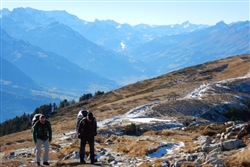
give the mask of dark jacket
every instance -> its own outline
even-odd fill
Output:
[[[83,137],[87,137],[96,136],[97,134],[97,125],[95,117],[91,122],[88,122],[86,118],[82,119],[82,120],[79,126],[78,132],[80,133],[80,137],[82,138]]]
[[[52,131],[50,122],[46,120],[45,124],[43,124],[39,121],[37,121],[34,125],[32,130],[33,136],[33,140],[36,144],[37,140],[38,139],[45,141],[46,141],[48,138],[50,142],[52,139]]]

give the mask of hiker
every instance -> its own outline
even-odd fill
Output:
[[[80,163],[84,164],[85,163],[86,163],[84,159],[85,153],[85,147],[87,142],[88,142],[90,150],[90,156],[91,164],[94,164],[96,161],[94,151],[94,139],[97,134],[97,125],[95,117],[94,117],[92,112],[88,112],[87,116],[82,119],[80,123],[78,131],[80,134]]]
[[[40,165],[40,157],[42,145],[44,146],[44,152],[43,161],[43,165],[49,165],[48,161],[49,151],[49,143],[51,142],[52,138],[52,131],[50,122],[46,120],[44,115],[40,115],[39,120],[34,124],[32,132],[33,134],[33,140],[36,146],[36,162],[39,167]]]

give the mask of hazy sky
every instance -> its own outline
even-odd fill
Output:
[[[143,23],[155,25],[164,25],[175,24],[179,22],[188,21],[195,24],[204,24],[213,25],[222,20],[227,24],[233,22],[250,20],[249,17],[250,0],[198,0],[200,1],[192,0],[153,0],[113,0],[107,1],[103,0],[62,0],[1,0],[1,8],[7,8],[11,10],[18,7],[30,7],[36,9],[48,11],[53,10],[64,10],[71,14],[75,15],[79,18],[88,21],[94,21],[95,19],[102,20],[106,20],[108,19],[113,20],[119,23],[127,23],[133,25]]]

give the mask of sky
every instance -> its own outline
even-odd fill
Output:
[[[143,23],[153,25],[167,25],[174,24],[186,21],[189,21],[194,24],[201,24],[214,25],[222,20],[227,24],[239,21],[243,21],[250,20],[249,17],[250,0],[174,0],[101,0],[1,0],[1,9],[6,8],[12,11],[13,8],[24,7],[30,7],[35,9],[48,11],[55,10],[64,10],[71,14],[75,15],[79,18],[83,20],[92,22],[96,19],[101,20],[113,20],[122,24],[127,23],[131,25],[135,25]]]

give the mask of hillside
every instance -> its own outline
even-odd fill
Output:
[[[191,67],[176,71],[154,78],[131,84],[116,90],[107,93],[101,96],[82,102],[76,104],[66,109],[61,113],[72,115],[72,111],[75,115],[81,108],[87,108],[95,113],[103,119],[113,115],[123,114],[133,108],[143,105],[151,103],[155,103],[165,101],[171,99],[183,98],[191,92],[197,88],[204,84],[208,84],[216,82],[227,79],[240,77],[248,74],[250,69],[250,56],[248,53],[247,55],[243,55],[231,57],[212,62],[209,62],[204,64]]]
[[[77,163],[78,140],[74,138],[74,128],[76,116],[79,110],[84,108],[92,111],[98,120],[98,134],[96,140],[96,152],[99,158],[98,166],[153,166],[166,166],[169,162],[175,166],[191,167],[197,164],[204,167],[208,167],[223,164],[228,167],[243,166],[249,166],[250,144],[250,123],[238,122],[223,122],[198,115],[187,114],[186,112],[189,108],[175,104],[184,104],[193,100],[205,99],[203,102],[205,106],[210,106],[211,112],[213,109],[213,103],[221,101],[230,102],[231,96],[241,98],[240,102],[244,103],[250,96],[249,88],[250,82],[249,76],[250,68],[250,54],[245,55],[239,55],[191,67],[176,71],[154,78],[128,85],[119,89],[109,92],[97,97],[71,105],[59,111],[50,119],[54,134],[53,140],[51,144],[51,150],[50,161],[53,166],[82,166]],[[34,165],[34,144],[32,143],[30,130],[0,137],[2,166],[19,166],[25,164],[29,166]],[[134,136],[129,136],[122,133],[126,127],[132,122],[136,123],[142,130]],[[187,120],[196,125],[185,128],[183,123]],[[221,85],[227,92],[212,86],[226,83],[226,85]],[[27,156],[21,156],[22,151],[21,148],[25,148],[25,151]],[[167,109],[174,108],[177,112],[173,113]],[[202,92],[200,90],[206,84],[206,91]],[[199,107],[196,102],[192,108]],[[161,148],[166,150],[157,154]],[[205,92],[210,88],[209,93]],[[14,155],[12,159],[10,155]]]

